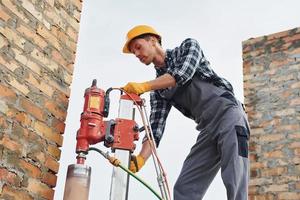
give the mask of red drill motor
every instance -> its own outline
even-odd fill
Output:
[[[93,80],[92,86],[86,89],[84,97],[85,101],[83,111],[81,115],[81,125],[79,130],[78,130],[76,139],[77,139],[76,151],[77,155],[77,164],[84,164],[85,156],[89,150],[89,146],[104,141],[104,145],[113,149],[123,149],[133,151],[135,148],[134,140],[138,140],[138,126],[134,120],[122,119],[118,118],[114,120],[104,121],[103,118],[108,116],[110,102],[109,98],[109,94],[112,90],[112,88],[108,89],[105,93],[102,89],[96,87],[97,81]],[[129,95],[121,95],[121,99],[125,99],[132,100],[136,103],[142,104],[142,101],[139,96],[131,94],[129,99]]]
[[[104,140],[106,123],[103,121],[103,117],[107,116],[107,112],[104,112],[105,100],[105,91],[101,89],[96,87],[96,80],[93,80],[91,87],[86,89],[84,95],[85,101],[83,111],[81,115],[81,124],[80,128],[77,132],[77,136],[76,137],[77,141],[76,148],[76,153],[78,154],[77,159],[77,164],[84,164],[85,156],[87,154],[90,144],[95,144]]]

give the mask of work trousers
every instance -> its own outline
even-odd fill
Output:
[[[227,200],[248,200],[248,194],[249,165],[248,154],[248,149],[249,129],[245,113],[240,105],[228,110],[214,127],[213,129],[209,130],[204,128],[200,133],[194,146],[193,146],[184,163],[180,174],[174,187],[174,200],[201,200],[218,171],[221,167],[221,176],[227,192]]]

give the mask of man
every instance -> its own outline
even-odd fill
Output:
[[[127,33],[127,40],[123,48],[123,52],[134,54],[140,61],[146,65],[153,63],[157,74],[157,78],[153,80],[141,83],[130,82],[122,88],[128,92],[140,95],[151,90],[150,96],[151,112],[150,117],[150,121],[157,147],[164,132],[166,119],[172,106],[176,108],[187,117],[193,119],[197,124],[196,129],[200,132],[195,145],[194,144],[184,163],[180,174],[174,187],[174,200],[198,200],[202,199],[206,191],[219,169],[221,168],[221,175],[227,191],[227,196],[228,200],[246,200],[248,195],[248,170],[249,172],[248,149],[249,129],[246,116],[241,103],[234,97],[233,89],[230,83],[224,79],[219,77],[210,67],[209,63],[206,59],[197,41],[189,38],[183,41],[181,45],[171,50],[164,50],[161,46],[161,36],[152,27],[145,25],[141,25],[133,28]],[[146,138],[143,142],[142,150],[137,156],[133,156],[130,167],[133,172],[139,171],[149,157],[151,153],[150,145]]]

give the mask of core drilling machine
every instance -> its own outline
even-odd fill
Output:
[[[97,87],[97,81],[94,79],[91,87],[85,90],[84,99],[84,105],[80,120],[81,124],[76,136],[76,155],[77,162],[68,166],[64,195],[64,200],[88,200],[91,175],[91,167],[84,164],[89,151],[96,151],[106,158],[114,165],[111,185],[110,200],[127,200],[128,196],[128,189],[127,185],[129,181],[129,174],[143,184],[159,199],[170,200],[170,194],[164,170],[158,157],[156,149],[153,140],[149,138],[153,137],[143,100],[138,95],[125,93],[121,88],[109,88],[106,92]],[[130,157],[136,146],[134,142],[138,140],[140,131],[145,131],[152,148],[152,156],[157,175],[157,179],[161,194],[161,196],[147,184],[129,170],[127,166],[122,166],[123,163],[128,165],[130,162]],[[110,101],[109,94],[113,89],[121,90],[119,113],[119,118],[108,120],[104,120],[109,114]],[[133,113],[134,105],[139,109],[144,127],[139,128],[137,123],[133,119]],[[115,157],[110,156],[108,152],[106,153],[99,149],[89,145],[94,145],[103,141],[104,146],[110,148],[115,153]]]

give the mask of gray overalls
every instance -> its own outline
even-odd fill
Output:
[[[231,92],[199,79],[197,75],[194,75],[193,79],[182,87],[178,87],[160,92],[161,97],[166,99],[186,116],[192,116],[193,120],[197,123],[196,129],[200,132],[196,142],[192,148],[184,163],[180,174],[174,187],[174,200],[201,200],[217,172],[221,167],[221,175],[227,191],[227,200],[247,200],[248,196],[248,182],[249,172],[248,149],[248,141],[250,133],[246,115],[241,104],[234,96]]]

